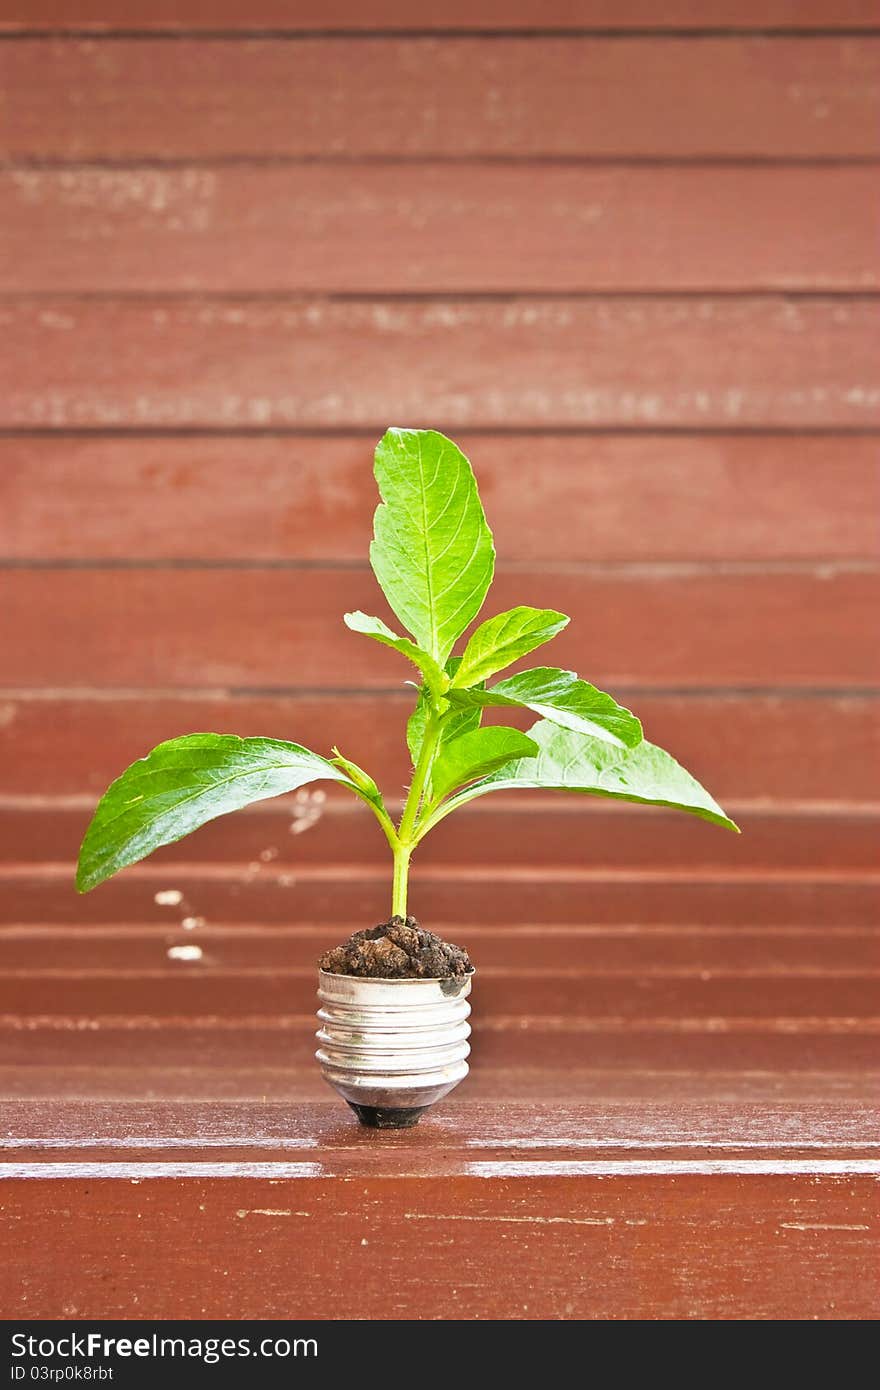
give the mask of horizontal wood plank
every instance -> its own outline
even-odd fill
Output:
[[[488,925],[638,924],[653,926],[766,924],[780,927],[827,924],[828,929],[872,926],[876,919],[880,882],[876,874],[848,872],[725,871],[541,868],[533,864],[503,869],[492,866],[422,867],[415,862],[410,907],[425,924],[471,921]],[[169,866],[153,863],[137,865],[88,896],[74,893],[72,865],[10,867],[0,872],[0,925],[96,925],[168,923],[177,928],[187,913],[212,925],[327,923],[327,948],[353,930],[387,919],[389,888],[388,868],[330,864],[278,869],[258,862],[251,866]],[[171,911],[155,899],[170,889],[182,895]]]
[[[867,0],[716,0],[710,14],[698,0],[671,0],[660,9],[650,0],[566,0],[517,0],[513,5],[496,0],[452,0],[441,9],[414,12],[407,0],[382,0],[366,9],[355,0],[301,0],[292,8],[288,0],[260,0],[256,5],[237,0],[218,0],[209,8],[190,0],[68,0],[3,0],[0,27],[13,31],[91,28],[96,31],[259,31],[268,29],[278,32],[408,30],[435,32],[459,29],[529,31],[537,29],[691,30],[764,29],[798,30],[869,29],[876,27],[876,13]]]
[[[523,168],[414,166],[402,180],[400,167],[334,168],[306,165],[295,168],[15,170],[0,174],[1,291],[401,293],[778,290],[868,291],[880,284],[878,195],[875,173],[869,168],[787,169],[575,169],[529,165]]]
[[[785,1110],[781,1103],[758,1104],[746,1098],[715,1103],[683,1095],[681,1108],[664,1101],[634,1103],[633,1098],[576,1105],[504,1107],[487,1102],[438,1106],[411,1134],[386,1133],[378,1144],[328,1101],[327,1105],[303,1104],[289,1111],[279,1104],[185,1104],[156,1101],[93,1104],[71,1101],[59,1110],[41,1100],[9,1103],[6,1113],[7,1132],[0,1136],[0,1152],[6,1158],[17,1152],[23,1162],[42,1162],[56,1149],[78,1159],[90,1149],[97,1161],[101,1151],[108,1161],[149,1156],[170,1160],[172,1149],[182,1153],[211,1147],[221,1155],[237,1150],[244,1160],[277,1154],[280,1159],[295,1148],[319,1146],[341,1175],[396,1175],[402,1162],[413,1175],[433,1176],[458,1165],[462,1149],[482,1149],[488,1159],[514,1147],[570,1159],[619,1146],[623,1154],[673,1155],[717,1149],[720,1155],[807,1153],[868,1158],[880,1140],[875,1109],[853,1099],[803,1104],[793,1097]]]
[[[867,500],[880,479],[880,450],[874,437],[755,435],[664,436],[656,435],[462,436],[458,441],[474,462],[499,555],[506,561],[633,561],[867,559],[876,554],[876,524]],[[362,561],[367,554],[376,499],[369,438],[314,436],[280,438],[14,436],[0,439],[0,557],[15,560],[160,559]]]
[[[599,1101],[724,1101],[872,1104],[880,1074],[876,1067],[876,1039],[850,1029],[848,1033],[720,1032],[706,1028],[695,1053],[693,1033],[645,1032],[593,1034],[595,1053],[561,1069],[528,1063],[530,1042],[542,1035],[559,1057],[559,1032],[520,1031],[519,1064],[490,1063],[487,1053],[447,1104],[525,1101],[535,1105]],[[39,1030],[0,1020],[0,1093],[6,1102],[44,1100],[124,1102],[141,1099],[194,1102],[282,1102],[290,1113],[296,1105],[316,1103],[336,1105],[311,1056],[292,1063],[285,1031],[262,1034],[240,1030],[171,1029],[167,1035],[148,1028],[107,1031],[99,1021],[53,1020]],[[313,1022],[301,1020],[305,1038]],[[261,1053],[259,1038],[268,1044]]]
[[[732,974],[752,979],[759,994],[764,979],[776,976],[822,976],[828,988],[829,1007],[837,1008],[836,980],[862,972],[869,978],[878,974],[877,938],[873,928],[827,929],[823,926],[778,928],[765,926],[650,928],[633,925],[618,927],[515,927],[433,923],[435,931],[465,944],[483,979],[484,971],[585,971],[598,977],[644,979],[667,976],[704,977]],[[0,931],[0,962],[4,971],[43,976],[55,982],[54,1007],[65,1007],[65,976],[91,972],[131,976],[143,973],[176,982],[211,975],[243,976],[245,994],[274,971],[311,970],[329,941],[327,927],[180,927],[167,911],[166,922],[148,926],[53,926],[7,927]],[[182,946],[202,952],[195,960],[181,960],[172,953]]]
[[[496,1016],[523,1019],[549,1017],[586,1018],[592,1028],[603,1019],[634,1021],[689,1018],[763,1021],[781,1018],[814,1020],[828,1016],[830,1008],[842,1019],[877,1019],[877,975],[859,971],[836,975],[763,972],[753,967],[742,972],[642,972],[637,968],[606,973],[574,968],[543,972],[529,964],[519,969],[485,967],[475,982],[472,1005],[485,1018]],[[161,967],[154,972],[103,971],[6,971],[0,983],[0,1015],[36,1018],[57,1013],[75,1017],[126,1015],[153,1019],[160,1025],[182,1016],[230,1020],[308,1015],[313,1009],[317,979],[315,969],[287,970],[275,965],[253,974],[181,967],[176,973]]]
[[[479,864],[643,868],[705,868],[863,871],[876,866],[878,811],[803,809],[789,812],[727,803],[744,832],[742,838],[723,834],[704,821],[656,809],[613,805],[599,798],[537,794],[480,799],[442,822],[418,850],[419,866]],[[300,797],[259,803],[237,815],[218,818],[182,841],[158,851],[152,862],[168,865],[258,863],[293,868],[300,864],[388,864],[388,846],[372,817],[352,797],[324,800],[321,789],[304,789]],[[0,862],[14,864],[73,862],[94,802],[82,797],[75,807],[0,801]],[[717,781],[711,770],[705,774],[713,788]]]
[[[288,1316],[295,1297],[298,1316],[326,1317],[357,1271],[361,1316],[395,1316],[418,1319],[439,1300],[451,1315],[530,1318],[871,1317],[874,1307],[867,1285],[851,1277],[867,1256],[875,1220],[869,1189],[874,1176],[876,1129],[858,1102],[751,1104],[740,1095],[734,1104],[695,1099],[537,1103],[487,1101],[439,1106],[413,1133],[376,1138],[359,1130],[338,1104],[116,1104],[7,1104],[0,1225],[21,1252],[0,1274],[4,1307],[23,1316]],[[167,1279],[149,1277],[170,1234],[185,1256],[176,1265],[172,1306]],[[232,1249],[242,1269],[261,1277],[228,1280]],[[525,1295],[511,1291],[510,1265],[528,1278]],[[401,1283],[397,1275],[404,1256],[419,1272]],[[118,1272],[110,1286],[102,1276],[109,1252]],[[61,1231],[50,1231],[49,1217],[63,1203]],[[70,1303],[70,1270],[76,1279],[75,1305]]]
[[[18,1317],[290,1318],[324,1318],[348,1304],[356,1277],[360,1317],[418,1319],[439,1306],[453,1319],[761,1318],[870,1319],[878,1314],[870,1282],[852,1277],[869,1253],[864,1230],[873,1224],[873,1177],[833,1177],[808,1167],[803,1176],[698,1176],[673,1165],[645,1176],[554,1176],[513,1181],[508,1177],[460,1177],[428,1186],[422,1178],[362,1179],[343,1189],[332,1178],[280,1179],[275,1186],[231,1173],[224,1183],[191,1176],[170,1193],[160,1180],[133,1187],[128,1177],[100,1182],[74,1176],[52,1185],[25,1179],[5,1185],[3,1222],[10,1240],[30,1232],[26,1283],[4,1281],[4,1305]],[[167,1248],[177,1251],[173,1283],[167,1279]],[[115,1273],[111,1286],[100,1275],[110,1260]],[[239,1277],[228,1278],[232,1251]],[[512,1265],[517,1271],[516,1293],[509,1284]],[[833,1236],[813,1228],[838,1227]]]
[[[8,159],[137,160],[396,157],[787,158],[875,156],[879,153],[880,45],[875,38],[665,38],[359,38],[262,39],[218,41],[9,41],[0,53],[0,75],[9,100],[0,143]]]
[[[402,732],[414,697],[402,689],[396,693],[346,696],[309,693],[224,698],[221,693],[100,693],[97,698],[72,693],[0,694],[0,794],[45,809],[45,798],[78,797],[83,824],[91,803],[124,767],[162,740],[198,730],[289,737],[321,752],[336,742],[377,777],[390,799],[401,794],[411,772]],[[629,698],[638,711],[650,738],[669,749],[725,802],[854,805],[877,802],[876,767],[880,746],[880,702],[862,695],[704,694],[672,695],[648,691]],[[712,853],[750,853],[742,837],[721,848],[722,832],[687,819],[688,855],[696,844],[711,841]],[[230,858],[239,859],[251,833],[239,816],[229,824],[242,839]],[[454,817],[439,828],[431,843],[454,834],[463,817]],[[311,818],[320,806],[306,790],[299,806]],[[650,810],[651,833],[660,836],[658,812]],[[202,847],[218,827],[200,833]],[[41,854],[37,841],[26,858]],[[13,801],[10,813],[19,817],[20,809]],[[261,838],[261,850],[275,841]],[[499,805],[486,798],[482,807]]]
[[[871,300],[744,298],[632,298],[557,300],[380,301],[143,299],[49,299],[0,303],[0,367],[9,385],[0,407],[0,428],[385,427],[390,419],[442,428],[587,426],[604,427],[873,427],[880,421],[880,368],[876,367],[877,311]]]
[[[662,1020],[564,1019],[482,1018],[474,1013],[470,1074],[451,1103],[467,1100],[558,1102],[636,1096],[646,1100],[693,1095],[708,1099],[801,1097],[807,1100],[852,1097],[871,1103],[880,1077],[876,1021],[836,1019],[672,1019]],[[261,1020],[157,1019],[119,1015],[88,1017],[69,1014],[0,1017],[0,1093],[8,1097],[128,1099],[326,1101],[330,1095],[314,1061],[315,1013]]]
[[[411,671],[402,659],[343,628],[341,614],[361,607],[387,614],[371,576],[351,570],[59,570],[10,570],[3,579],[6,601],[0,620],[6,683],[21,686],[215,686],[376,688],[407,679]],[[698,572],[563,570],[500,573],[492,590],[494,612],[525,602],[571,614],[573,624],[553,642],[552,664],[583,668],[585,651],[591,653],[588,678],[613,689],[618,686],[866,686],[878,680],[878,652],[863,641],[877,611],[877,573],[869,571]]]

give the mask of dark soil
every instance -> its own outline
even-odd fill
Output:
[[[344,943],[325,953],[319,960],[319,967],[326,972],[361,977],[394,979],[463,977],[473,969],[466,951],[421,928],[416,918],[395,916],[386,923],[355,933]]]

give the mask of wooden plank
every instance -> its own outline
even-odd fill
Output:
[[[0,173],[0,221],[3,227],[0,291],[109,292],[549,293],[602,291],[868,290],[880,284],[878,196],[874,170],[866,168],[634,169],[414,166],[402,181],[400,167],[301,166],[295,169],[21,169]]]
[[[438,1306],[467,1317],[584,1318],[871,1317],[876,1311],[870,1282],[858,1279],[875,1227],[876,1126],[859,1105],[679,1102],[663,1104],[448,1104],[436,1110],[410,1135],[367,1136],[335,1105],[116,1105],[7,1105],[0,1223],[21,1252],[4,1270],[3,1306],[19,1316],[288,1316],[292,1297],[299,1316],[325,1317],[357,1272],[361,1315],[387,1317],[391,1289],[396,1316],[418,1318]],[[149,1277],[170,1237],[181,1252],[173,1281]],[[242,1270],[260,1277],[228,1280],[232,1249]],[[510,1299],[512,1263],[528,1291]],[[67,1215],[56,1233],[46,1224],[60,1205]],[[418,1273],[401,1283],[397,1276],[402,1258]],[[102,1276],[109,1255],[117,1272],[110,1287]],[[76,1281],[75,1305],[70,1304],[71,1270]]]
[[[649,158],[834,158],[876,156],[880,45],[875,38],[602,38],[519,38],[323,38],[282,42],[275,38],[219,41],[9,41],[0,53],[0,76],[9,101],[2,132],[2,150],[8,159],[137,160],[252,158],[462,157]],[[160,185],[141,175],[142,204],[158,198]]]
[[[382,0],[366,9],[354,0],[298,0],[293,8],[287,0],[260,0],[256,5],[237,0],[218,0],[208,9],[194,0],[133,0],[3,0],[0,27],[12,31],[82,29],[100,31],[273,31],[278,32],[408,30],[439,32],[450,30],[638,30],[798,30],[871,29],[877,26],[875,8],[864,0],[717,0],[709,14],[699,0],[671,0],[660,9],[650,0],[629,0],[624,7],[616,0],[519,0],[513,5],[496,0],[452,0],[440,10],[414,10],[405,0]]]
[[[823,926],[780,928],[761,926],[668,928],[620,927],[493,927],[434,924],[434,928],[447,937],[463,939],[483,979],[483,972],[579,969],[600,976],[648,977],[679,974],[683,977],[732,973],[759,981],[773,976],[822,975],[836,1008],[836,979],[863,972],[866,978],[878,974],[877,933],[871,928],[827,929]],[[63,973],[150,974],[176,981],[206,973],[259,978],[275,971],[312,970],[328,940],[326,927],[195,927],[183,932],[166,912],[167,922],[141,927],[112,926],[88,927],[53,926],[7,927],[0,932],[0,962],[4,971],[37,975],[45,973],[56,982],[55,1007],[64,1001]],[[182,963],[168,953],[183,944],[202,951],[199,961]]]
[[[0,694],[0,791],[8,798],[43,799],[76,796],[83,825],[94,800],[124,767],[162,740],[197,730],[290,737],[321,752],[335,742],[374,773],[390,798],[402,792],[411,771],[402,733],[414,697],[402,689],[396,693],[345,696],[303,692],[227,699],[217,692],[134,694],[103,691],[95,698],[73,693]],[[651,738],[671,750],[724,801],[842,806],[877,802],[878,701],[861,695],[707,694],[671,695],[660,692],[619,693],[636,707]],[[722,848],[723,833],[687,819],[688,855],[711,837],[712,853],[750,853],[743,837]],[[662,813],[651,810],[649,824],[658,844],[670,844],[661,830]],[[431,843],[455,834],[458,816],[444,824]],[[250,831],[239,816],[229,824],[246,845]],[[200,858],[215,831],[205,829],[198,840]],[[312,816],[322,805],[309,798],[299,805]],[[12,815],[20,815],[20,804],[12,802]],[[291,807],[277,802],[281,816]],[[742,806],[743,815],[761,808]],[[481,807],[498,806],[487,798]],[[259,849],[275,842],[266,837]],[[229,857],[241,858],[241,847]]]
[[[25,1179],[5,1184],[2,1221],[10,1240],[28,1232],[27,1254],[7,1267],[3,1301],[11,1317],[267,1318],[321,1318],[349,1304],[356,1279],[359,1317],[417,1319],[440,1307],[453,1319],[870,1319],[878,1314],[872,1283],[855,1274],[869,1257],[875,1181],[869,1174],[826,1175],[816,1159],[796,1176],[742,1162],[715,1175],[705,1162],[695,1172],[674,1161],[649,1163],[638,1178],[603,1170],[545,1176],[459,1176],[428,1184],[422,1178],[359,1179],[345,1186],[329,1178],[281,1178],[276,1185],[239,1175],[233,1163],[224,1182],[194,1176],[174,1183],[75,1176],[51,1184]],[[174,1280],[167,1278],[168,1246],[176,1250]],[[233,1257],[239,1277],[228,1277]]]
[[[825,1104],[830,1101],[872,1105],[880,1075],[865,1049],[866,1038],[850,1029],[849,1034],[720,1033],[706,1030],[695,1059],[693,1032],[671,1041],[667,1033],[597,1034],[596,1056],[566,1067],[491,1064],[482,1043],[479,1065],[444,1104],[444,1110],[475,1102],[530,1102],[538,1113],[541,1105],[617,1101],[682,1104],[686,1101]],[[212,1031],[207,1065],[198,1062],[205,1030],[126,1030],[107,1033],[102,1023],[53,1020],[64,1027],[18,1030],[17,1040],[7,1023],[0,1019],[0,1091],[5,1103],[49,1099],[53,1105],[89,1096],[90,1102],[205,1101],[213,1107],[224,1102],[282,1102],[289,1117],[299,1104],[324,1103],[340,1114],[311,1057],[294,1064],[283,1031],[261,1034],[233,1029]],[[259,1037],[270,1040],[265,1052],[259,1051]],[[40,1060],[47,1045],[55,1059]],[[252,1045],[239,1051],[240,1042],[249,1037]],[[559,1056],[559,1032],[551,1036]],[[536,1036],[522,1029],[520,1041]],[[484,1040],[501,1034],[483,1030]],[[312,1019],[301,1021],[307,1034]],[[621,1043],[623,1060],[613,1050]]]
[[[474,461],[499,554],[506,562],[869,559],[876,553],[876,524],[868,499],[877,486],[880,455],[875,438],[830,435],[550,436],[462,436],[459,442]],[[0,557],[20,560],[155,559],[362,561],[367,553],[376,498],[369,438],[314,436],[279,438],[14,436],[0,439]]]
[[[876,305],[868,300],[745,298],[591,298],[571,300],[327,301],[317,300],[73,299],[6,301],[0,308],[0,367],[10,385],[3,398],[0,426],[29,428],[385,427],[389,419],[444,428],[588,426],[601,427],[871,427],[880,420]]]
[[[581,924],[671,926],[711,924],[715,927],[745,925],[797,926],[827,924],[828,929],[871,926],[876,920],[879,881],[875,874],[823,871],[816,873],[773,871],[598,869],[474,866],[423,867],[414,865],[410,907],[428,925],[472,922],[487,925],[574,925]],[[164,924],[176,929],[187,915],[212,925],[325,923],[327,948],[356,929],[387,919],[390,884],[389,870],[358,865],[305,865],[279,870],[270,864],[173,867],[150,863],[137,865],[89,896],[73,892],[73,865],[10,867],[0,871],[0,923],[15,925]],[[171,909],[156,903],[156,893],[179,891],[181,900]]]
[[[419,847],[418,865],[434,866],[478,863],[495,866],[534,863],[544,866],[660,868],[801,869],[869,870],[876,864],[878,811],[804,809],[787,813],[750,805],[726,807],[742,827],[743,838],[720,834],[708,823],[655,808],[612,806],[601,798],[543,796],[482,798],[449,818]],[[387,864],[388,847],[373,818],[352,797],[325,800],[305,788],[302,798],[258,803],[241,814],[212,821],[193,836],[159,851],[152,862],[168,865],[273,863],[277,868],[308,864]],[[74,861],[93,802],[84,797],[75,807],[0,801],[0,862],[15,864],[61,863]]]
[[[486,1017],[473,1013],[471,1072],[451,1103],[482,1099],[546,1102],[634,1096],[649,1100],[695,1095],[714,1100],[746,1096],[765,1101],[793,1095],[809,1100],[851,1096],[874,1103],[879,1076],[876,1020],[848,1020],[826,1015],[817,1019],[622,1019]],[[119,1015],[92,1017],[68,1014],[0,1017],[0,1090],[7,1097],[138,1099],[326,1101],[331,1095],[314,1062],[315,1013],[258,1019],[155,1018]]]
[[[350,569],[256,570],[100,570],[11,570],[4,578],[5,605],[0,620],[7,683],[23,686],[219,686],[286,687],[293,678],[300,687],[385,687],[409,676],[408,665],[376,644],[346,633],[340,615],[362,606],[388,615],[371,576]],[[877,575],[869,570],[692,571],[652,568],[501,572],[493,588],[493,610],[502,611],[524,601],[570,613],[573,623],[552,645],[553,664],[577,667],[592,653],[589,677],[604,686],[756,686],[869,685],[878,679],[878,653],[863,641],[877,611]]]
[[[623,1153],[680,1155],[716,1150],[720,1156],[753,1151],[757,1154],[812,1153],[829,1157],[868,1157],[880,1146],[876,1110],[864,1103],[828,1099],[808,1106],[795,1099],[760,1105],[744,1097],[713,1103],[682,1096],[682,1105],[621,1099],[604,1103],[503,1106],[486,1102],[437,1106],[410,1135],[386,1133],[377,1144],[350,1121],[339,1125],[339,1111],[328,1095],[328,1104],[304,1103],[289,1111],[277,1104],[187,1104],[147,1101],[141,1104],[69,1102],[59,1109],[39,1100],[8,1105],[0,1148],[4,1160],[18,1153],[21,1162],[44,1162],[55,1150],[75,1158],[102,1153],[108,1161],[153,1157],[158,1161],[211,1147],[219,1157],[236,1150],[244,1161],[289,1154],[297,1147],[319,1147],[340,1176],[395,1175],[403,1163],[412,1175],[433,1176],[459,1163],[463,1148],[481,1149],[487,1159],[516,1148],[573,1159],[619,1147]]]
[[[756,1025],[780,1018],[813,1020],[829,1016],[877,1021],[877,973],[771,973],[753,969],[726,973],[654,971],[628,970],[604,973],[587,969],[546,970],[530,965],[517,969],[487,967],[480,970],[472,1001],[483,1017],[531,1018],[584,1017],[593,1028],[602,1019],[634,1021],[683,1018],[748,1020]],[[161,967],[153,972],[65,970],[8,971],[0,982],[0,1014],[27,1018],[60,1013],[72,1017],[130,1016],[153,1019],[159,1026],[183,1016],[211,1019],[264,1018],[307,1015],[313,1011],[317,978],[315,968],[283,969],[276,965],[248,972],[206,970],[180,961],[176,972]]]

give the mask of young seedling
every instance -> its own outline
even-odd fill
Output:
[[[380,494],[370,555],[373,572],[407,636],[399,636],[380,619],[359,611],[345,614],[347,627],[395,650],[418,669],[417,695],[406,733],[414,771],[400,818],[395,825],[374,778],[334,747],[326,758],[290,741],[199,732],[163,742],[123,772],[100,800],[81,848],[75,885],[81,893],[92,889],[122,869],[226,813],[322,779],[337,782],[366,804],[380,825],[393,855],[391,914],[406,918],[410,861],[414,850],[445,817],[478,796],[527,788],[554,789],[678,809],[730,829],[738,829],[706,790],[665,751],[644,739],[640,722],[630,711],[571,671],[541,665],[498,680],[499,672],[559,634],[570,620],[559,611],[520,606],[486,619],[472,633],[459,656],[452,653],[456,643],[479,613],[493,578],[495,551],[470,464],[453,442],[433,430],[389,429],[377,447],[374,466]],[[501,725],[482,726],[483,711],[489,708],[529,710],[539,717],[527,732]]]

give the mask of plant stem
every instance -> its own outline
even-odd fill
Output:
[[[397,831],[390,817],[384,807],[362,793],[356,792],[370,809],[379,823],[394,854],[396,854],[399,844]]]
[[[420,753],[406,800],[397,832],[397,846],[393,845],[394,865],[392,904],[392,915],[406,916],[408,878],[411,853],[417,838],[417,818],[439,738],[440,720],[436,712],[430,711],[427,716]]]
[[[392,915],[398,915],[405,918],[407,914],[407,898],[409,866],[411,850],[399,844],[394,851],[394,863],[392,897]]]

